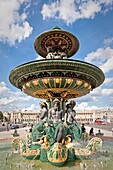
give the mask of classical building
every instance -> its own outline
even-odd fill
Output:
[[[38,112],[34,111],[24,110],[26,111],[12,111],[11,113],[11,117],[10,121],[13,123],[36,123],[38,120],[38,116],[37,118]]]
[[[76,114],[76,121],[79,123],[94,123],[96,119],[105,119],[108,123],[113,122],[113,110],[108,109],[106,110],[90,110],[92,111],[87,110],[77,111]],[[7,114],[10,114],[10,122],[17,123],[34,123],[38,122],[38,117],[39,113],[38,111],[34,111],[26,110],[25,111],[17,110],[18,111],[13,111]]]
[[[31,111],[27,110],[21,113],[22,115],[22,119],[21,119],[23,123],[25,122],[29,123],[33,123],[33,124],[37,122],[38,122],[38,119],[37,115],[38,117],[38,112],[35,111]]]
[[[108,108],[107,110],[96,110],[95,115],[95,119],[99,119],[97,118],[103,119],[107,122],[109,122],[107,123],[113,122],[113,110],[112,110]]]
[[[84,123],[94,123],[95,119],[95,112],[91,111],[83,110],[85,111],[77,111],[76,114],[76,121],[81,124]]]
[[[82,123],[94,123],[96,119],[103,119],[107,122],[109,122],[107,123],[113,122],[113,110],[108,109],[106,110],[93,110],[89,111],[87,110],[81,111],[77,111],[76,118],[77,122]]]

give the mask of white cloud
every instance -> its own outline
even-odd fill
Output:
[[[99,88],[92,89],[94,90],[89,93],[93,96],[97,96],[100,95],[102,90],[101,87],[97,87]]]
[[[27,18],[27,13],[26,11],[28,7],[28,4],[30,4],[31,0],[4,0],[0,0],[0,41],[3,42],[7,42],[11,45],[14,45],[16,41],[21,42],[22,40],[27,38],[31,34],[33,29],[26,20]],[[24,8],[21,8],[21,7],[23,4]],[[19,13],[20,9],[21,9],[21,13]]]
[[[106,39],[105,38],[104,42],[103,42],[105,47],[110,46],[112,43],[113,45],[113,37],[110,38]]]
[[[94,18],[96,13],[97,13],[101,10],[101,6],[98,2],[94,1],[96,2],[92,1],[84,1],[81,5],[80,10],[82,15],[80,16],[83,18]]]
[[[87,62],[91,62],[91,63],[96,65],[97,66],[98,66],[102,69],[104,73],[106,73],[112,70],[113,70],[113,63],[112,65],[113,57],[113,49],[109,47],[105,48],[100,48],[98,49],[94,52],[89,53],[85,58],[86,63]]]
[[[90,110],[94,110],[99,108],[96,106],[89,106],[88,102],[82,102],[78,104],[77,103],[77,107],[76,105],[74,109],[77,111]]]
[[[113,62],[112,64],[113,60],[113,56],[110,56],[112,57],[108,59],[107,62],[100,66],[100,67],[104,72],[105,73],[109,72],[109,71],[113,70]]]
[[[113,85],[113,77],[111,78],[106,78],[104,82],[104,84],[111,85]]]
[[[105,12],[112,9],[113,1],[113,0],[86,0],[82,1],[78,0],[79,1],[75,0],[56,0],[58,1],[48,3],[48,4],[45,3],[42,8],[41,14],[42,14],[44,21],[47,18],[54,18],[64,20],[64,23],[65,21],[67,25],[71,24],[77,20],[77,19],[90,18],[94,18],[97,13],[101,12]]]
[[[0,86],[2,87],[7,85],[6,84],[5,82],[0,82]]]
[[[7,88],[5,83],[4,82],[0,82],[0,97],[4,97],[9,95],[8,94],[10,93],[10,90]]]
[[[38,106],[34,104],[32,104],[28,107],[26,107],[22,109],[22,111],[29,110],[33,111],[37,111],[37,113],[40,109],[40,108],[39,104]]]
[[[16,107],[22,105],[20,104],[24,105],[24,102],[29,102],[30,100],[33,101],[32,97],[26,95],[19,91],[14,92],[9,89],[4,82],[0,82],[0,109],[6,109],[8,110],[12,105],[12,110],[14,109],[14,105]]]
[[[113,94],[113,89],[102,89],[102,94],[105,95],[109,95]]]

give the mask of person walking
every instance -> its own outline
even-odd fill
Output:
[[[82,132],[83,134],[86,130],[84,123],[83,122],[81,129],[82,127]]]
[[[94,136],[94,132],[92,127],[89,132],[89,136]]]

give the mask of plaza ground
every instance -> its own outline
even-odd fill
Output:
[[[113,141],[113,132],[111,130],[103,129],[101,129],[104,127],[100,126],[103,127],[101,128],[94,127],[94,133],[95,135],[98,131],[100,129],[103,134],[104,134],[102,138],[104,141],[104,139],[107,140]],[[13,137],[12,133],[13,135],[14,129],[12,129],[8,131],[4,131],[0,132],[0,142],[5,141],[12,141],[14,137]],[[20,136],[18,137],[25,138],[26,138],[27,132],[29,129],[29,127],[23,127],[25,128],[21,128],[17,129],[18,132]],[[89,125],[85,126],[87,132],[89,133],[90,130],[93,125],[91,126],[87,126]]]

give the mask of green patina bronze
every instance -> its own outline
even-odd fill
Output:
[[[54,165],[59,166],[63,165],[67,161],[73,161],[77,158],[88,158],[93,154],[97,143],[103,142],[98,138],[90,141],[88,145],[84,148],[74,146],[74,142],[78,142],[81,141],[81,134],[82,134],[80,125],[76,121],[76,113],[74,109],[75,103],[72,99],[67,105],[66,103],[68,100],[83,96],[87,94],[92,90],[101,85],[105,78],[102,70],[95,66],[86,62],[74,60],[68,58],[76,53],[79,48],[79,42],[77,38],[72,34],[57,27],[55,27],[51,30],[40,34],[35,40],[34,45],[35,51],[45,59],[39,60],[26,63],[19,66],[12,70],[10,74],[9,79],[11,83],[25,93],[33,97],[37,98],[44,99],[48,102],[49,108],[48,108],[46,103],[40,101],[40,105],[42,110],[39,116],[41,120],[36,124],[35,124],[30,135],[28,135],[26,144],[20,140],[13,140],[13,145],[15,146],[19,145],[21,155],[27,158],[32,159],[39,159],[44,162],[49,162]]]

